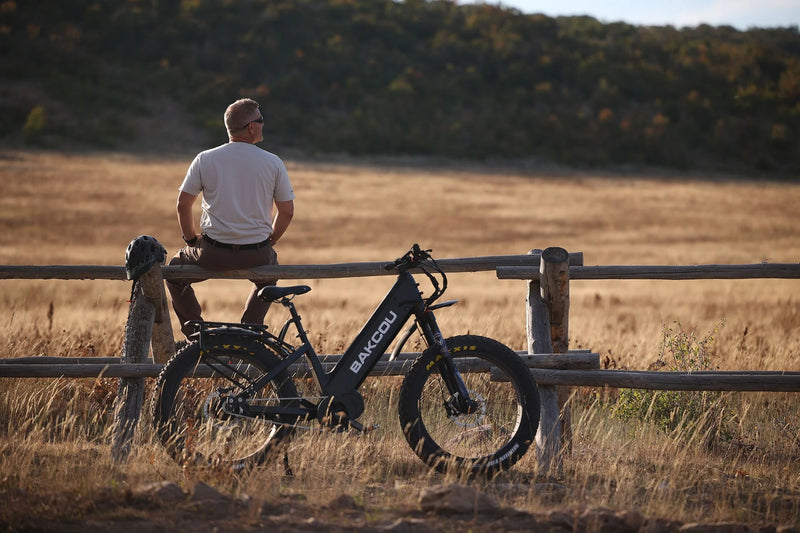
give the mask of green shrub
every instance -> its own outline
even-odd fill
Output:
[[[679,431],[691,438],[700,434],[707,443],[720,438],[727,439],[731,434],[732,415],[728,408],[727,397],[716,391],[659,391],[636,389],[622,389],[614,406],[614,414],[622,420],[636,420],[649,422],[667,433]],[[711,331],[701,338],[697,337],[694,331],[688,332],[683,330],[680,323],[676,322],[675,328],[664,325],[662,329],[663,334],[658,358],[653,367],[675,372],[692,372],[713,370],[710,354],[710,348],[717,333],[725,325],[722,319]]]

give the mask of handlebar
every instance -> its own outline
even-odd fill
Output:
[[[410,250],[402,256],[391,263],[384,266],[384,270],[397,270],[400,272],[404,272],[412,268],[419,268],[430,280],[434,288],[433,294],[426,301],[426,305],[429,305],[443,295],[447,287],[447,278],[444,272],[435,261],[430,253],[433,250],[427,250],[421,249],[419,245],[415,243]],[[425,267],[429,267],[441,276],[441,286],[433,273],[432,273]]]
[[[401,270],[407,270],[411,268],[419,266],[423,262],[427,260],[432,260],[430,253],[432,250],[422,250],[419,245],[415,243],[409,251],[402,256],[391,263],[384,266],[384,270],[392,270],[396,269]]]

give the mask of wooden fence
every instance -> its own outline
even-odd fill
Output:
[[[535,443],[540,473],[559,470],[563,451],[570,434],[567,400],[570,386],[582,386],[671,390],[760,391],[800,392],[800,372],[659,372],[600,370],[598,354],[585,350],[569,350],[569,288],[571,280],[638,279],[686,280],[693,279],[744,279],[767,278],[800,279],[800,264],[701,265],[683,266],[583,266],[583,253],[569,253],[561,248],[550,248],[523,255],[495,256],[438,260],[440,265],[447,273],[495,271],[499,279],[527,280],[527,323],[528,351],[523,356],[539,386],[542,403],[542,416]],[[127,457],[132,436],[138,422],[144,393],[144,377],[155,377],[175,350],[163,278],[279,279],[283,280],[337,278],[394,275],[383,268],[384,262],[321,265],[272,266],[224,272],[210,272],[198,267],[164,266],[152,269],[140,278],[133,292],[121,358],[26,357],[0,360],[0,377],[119,377],[120,385],[116,401],[112,454],[119,460]],[[0,279],[98,279],[125,280],[125,267],[83,265],[36,266],[0,265]],[[415,354],[402,354],[395,362],[381,361],[374,371],[374,375],[398,375],[406,372]],[[297,374],[306,371],[302,364],[293,369]],[[338,356],[326,356],[332,366]]]

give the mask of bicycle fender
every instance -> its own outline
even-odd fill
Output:
[[[244,338],[260,339],[261,335],[257,332],[252,331],[245,328],[229,327],[222,328],[211,328],[203,330],[198,333],[198,338],[201,348],[204,344],[204,341],[214,338],[228,338],[234,343]]]
[[[427,308],[428,311],[432,311],[438,309],[451,306],[459,302],[457,301],[459,300],[447,300],[449,301],[442,302],[435,304],[432,305]]]

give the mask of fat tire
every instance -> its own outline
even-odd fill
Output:
[[[455,472],[468,475],[491,475],[509,468],[522,458],[534,440],[540,417],[540,400],[537,386],[527,366],[510,348],[492,339],[473,335],[451,337],[445,341],[457,368],[478,358],[492,367],[495,374],[504,375],[508,382],[491,381],[487,372],[479,374],[460,371],[471,396],[478,401],[483,412],[469,420],[470,415],[458,417],[447,417],[443,402],[446,395],[437,363],[438,352],[429,349],[417,359],[402,383],[399,398],[399,417],[402,430],[410,447],[425,463],[441,472]]]
[[[225,449],[207,455],[196,450],[197,446],[192,441],[194,437],[186,437],[193,432],[186,422],[175,416],[176,410],[182,408],[175,402],[189,397],[190,390],[198,399],[206,394],[206,399],[211,396],[213,377],[194,377],[195,370],[211,369],[202,361],[207,361],[207,354],[221,355],[248,365],[248,375],[252,381],[276,366],[281,359],[270,349],[256,341],[247,339],[218,337],[210,340],[204,339],[203,348],[197,341],[187,344],[167,362],[157,378],[151,408],[152,420],[159,439],[171,456],[181,464],[209,465],[228,467],[236,469],[261,464],[271,457],[278,447],[290,438],[294,428],[289,425],[275,425],[271,435],[252,453],[228,456]],[[296,387],[287,372],[283,370],[266,387],[271,389],[272,397],[283,405],[296,405],[298,396]],[[279,421],[285,424],[293,424],[294,419],[284,418]],[[205,387],[205,393],[198,393]]]

